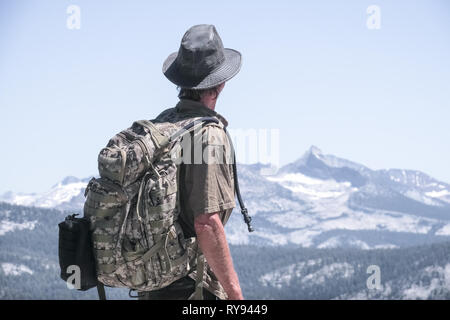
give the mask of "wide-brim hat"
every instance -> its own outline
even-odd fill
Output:
[[[162,70],[165,76],[172,82],[181,88],[192,89],[205,89],[212,88],[234,77],[239,71],[241,67],[242,61],[241,53],[235,50],[224,47],[221,39],[216,30],[215,25],[209,25],[203,24],[191,27],[184,35],[178,52],[171,53],[165,61]]]

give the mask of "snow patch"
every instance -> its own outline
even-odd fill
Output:
[[[48,191],[42,194],[15,194],[9,193],[0,197],[0,201],[4,201],[15,205],[32,206],[44,208],[53,208],[58,206],[64,203],[70,202],[74,197],[78,196],[83,193],[88,183],[82,182],[75,182],[67,184],[60,183],[58,184]]]
[[[415,284],[417,283],[412,284],[409,288],[405,289],[403,292],[405,299],[429,299],[433,291],[438,290],[443,287],[447,289],[450,285],[450,264],[446,264],[446,267],[435,266],[431,266],[424,269],[425,274],[433,277],[428,285],[424,285],[423,283]]]
[[[301,283],[310,286],[320,284],[324,284],[326,280],[331,279],[346,278],[350,278],[354,274],[354,270],[353,266],[348,263],[344,262],[345,263],[334,263],[325,266],[321,268],[315,272],[309,274],[302,278]]]
[[[437,235],[446,236],[450,236],[450,224],[446,224],[446,225],[437,231],[436,232],[435,234]]]
[[[430,198],[436,198],[429,195],[432,192],[425,193],[425,195],[420,192],[416,190],[408,190],[408,191],[404,193],[404,195],[412,199],[423,203],[428,205],[435,206],[442,206],[442,204]]]
[[[450,195],[450,191],[448,190],[443,190],[439,191],[432,191],[424,193],[429,197],[434,198],[439,198],[443,197],[448,196]]]
[[[323,180],[309,177],[300,173],[291,173],[273,177],[267,177],[266,179],[270,181],[279,183],[282,186],[296,193],[300,193],[313,199],[336,198],[345,194],[351,186],[351,182],[337,182],[334,180]]]
[[[340,237],[332,237],[321,243],[317,246],[319,249],[330,248],[336,248],[341,246],[341,241]]]
[[[313,240],[317,235],[321,234],[321,231],[313,230],[297,230],[299,231],[295,231],[288,234],[288,238],[289,242],[296,244],[302,245],[304,247],[311,247],[313,244]]]
[[[265,274],[258,279],[265,286],[271,286],[280,289],[291,284],[294,279],[300,279],[300,283],[304,286],[313,286],[319,284],[324,284],[327,279],[350,278],[354,273],[354,267],[348,263],[334,263],[327,265],[321,267],[315,271],[307,273],[312,267],[320,265],[322,262],[321,258],[315,260],[309,260],[287,266]]]
[[[321,259],[311,260],[304,261],[286,266],[265,274],[258,279],[265,286],[270,286],[275,287],[280,289],[284,286],[289,285],[294,278],[301,277],[304,273],[304,269],[308,267],[314,266],[321,263],[322,261]]]
[[[1,263],[1,267],[3,271],[3,273],[7,276],[17,276],[22,274],[27,273],[31,275],[34,273],[31,269],[26,266],[22,264],[18,265],[10,263]]]
[[[33,230],[37,222],[37,220],[24,222],[22,223],[17,223],[12,221],[6,220],[1,220],[0,223],[0,237],[8,232],[11,232],[15,230],[23,230],[27,229],[29,230]]]
[[[312,216],[301,212],[289,211],[291,212],[282,213],[270,216],[268,218],[269,221],[285,228],[296,229],[306,228],[317,223],[316,219]]]

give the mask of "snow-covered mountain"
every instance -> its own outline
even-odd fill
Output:
[[[69,175],[60,182],[56,184],[47,192],[40,194],[33,193],[33,194],[14,193],[10,191],[0,195],[0,201],[6,202],[12,204],[26,206],[31,206],[43,208],[52,208],[64,210],[79,210],[84,205],[84,191],[91,177],[80,179]]]
[[[355,247],[364,249],[401,247],[450,239],[450,185],[435,179],[419,171],[394,169],[386,170],[372,170],[363,165],[331,155],[324,154],[319,148],[312,146],[300,159],[283,167],[273,177],[260,174],[265,165],[239,165],[239,178],[244,199],[251,215],[256,232],[248,234],[237,207],[226,228],[229,241],[233,244],[283,245],[292,244],[308,247],[326,248],[335,247]],[[9,192],[0,196],[0,201],[21,205],[81,211],[84,199],[83,193],[89,178],[83,179],[68,177],[44,194],[16,194]]]
[[[249,244],[297,244],[308,247],[326,248],[331,247],[356,247],[365,249],[378,248],[392,248],[437,241],[450,236],[450,185],[432,178],[419,171],[393,169],[389,170],[372,170],[360,164],[322,153],[318,148],[313,146],[298,160],[281,168],[275,176],[262,176],[258,174],[262,166],[240,166],[240,180],[249,211],[253,215],[256,232],[247,234],[238,214],[234,214],[227,228],[232,243]]]

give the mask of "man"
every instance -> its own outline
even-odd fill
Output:
[[[232,165],[224,161],[206,162],[202,159],[201,163],[190,162],[179,164],[179,189],[180,211],[179,221],[186,237],[196,236],[198,245],[206,260],[206,274],[203,295],[205,299],[227,298],[232,300],[243,299],[239,281],[233,265],[224,230],[224,226],[235,206],[235,192]],[[180,100],[176,107],[164,111],[153,121],[160,122],[176,122],[197,117],[213,117],[218,119],[223,127],[205,126],[192,140],[192,144],[200,143],[203,149],[222,147],[223,159],[227,159],[232,151],[224,129],[228,124],[224,117],[215,112],[216,102],[227,81],[239,72],[241,65],[241,54],[237,51],[223,47],[222,41],[213,25],[197,25],[190,28],[183,36],[179,50],[168,57],[163,66],[163,72],[166,77],[180,88],[179,96]],[[195,277],[191,274],[160,290],[145,293],[142,299],[188,299],[195,290]],[[219,151],[211,155],[218,157]]]

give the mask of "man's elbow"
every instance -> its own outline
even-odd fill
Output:
[[[201,214],[196,217],[194,221],[194,225],[195,231],[197,235],[207,233],[213,233],[217,232],[220,228],[222,223],[221,221],[218,213],[214,213],[210,214]]]

